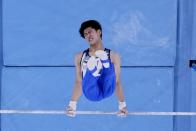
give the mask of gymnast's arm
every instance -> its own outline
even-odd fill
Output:
[[[77,55],[76,53],[75,60],[75,64],[76,72],[76,76],[75,80],[74,87],[72,95],[71,101],[78,101],[78,100],[82,94],[82,75],[80,62],[82,55],[82,53],[78,53]]]
[[[111,59],[114,65],[116,78],[116,94],[118,98],[119,102],[119,110],[118,115],[121,116],[125,116],[129,113],[128,112],[125,100],[122,86],[120,77],[121,69],[121,65],[120,58],[119,54],[112,52],[111,53]]]
[[[82,55],[82,53],[78,53],[80,54],[76,54],[75,59],[75,65],[76,73],[76,77],[73,90],[72,96],[70,101],[69,104],[66,109],[66,113],[68,116],[75,117],[76,113],[77,103],[78,100],[82,94],[82,78],[81,67],[80,62]]]

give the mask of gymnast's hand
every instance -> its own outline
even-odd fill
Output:
[[[117,116],[121,117],[125,117],[129,114],[128,113],[127,107],[124,107],[124,108],[118,111]]]
[[[126,102],[119,102],[119,111],[117,112],[117,116],[122,117],[126,117],[128,114],[128,110],[126,104]]]
[[[75,101],[70,101],[69,104],[66,109],[66,115],[71,117],[75,117],[76,115],[76,108],[77,102]]]

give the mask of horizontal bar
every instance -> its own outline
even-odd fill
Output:
[[[22,66],[16,65],[3,65],[3,67],[8,68],[14,68],[27,67],[25,68],[34,67],[76,67],[73,65],[20,65]],[[141,66],[137,65],[139,66],[121,66],[121,68],[172,68],[175,66],[169,66],[171,65],[166,66],[162,65],[164,66],[160,65],[151,65]]]
[[[66,112],[61,110],[0,110],[0,114],[51,114],[55,115],[62,114],[66,114]],[[165,116],[196,116],[196,112],[129,112],[128,115],[135,115],[150,116],[154,116],[158,115]],[[117,112],[112,112],[96,111],[76,111],[76,114],[81,115],[117,115]]]

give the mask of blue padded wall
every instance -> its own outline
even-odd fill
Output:
[[[68,68],[58,67],[54,68],[50,67],[46,68],[11,68],[3,68],[2,91],[3,92],[1,101],[2,105],[2,109],[21,109],[34,110],[38,109],[53,110],[64,110],[70,97],[74,80],[74,68]],[[96,131],[121,130],[125,131],[132,128],[135,131],[139,131],[145,128],[146,129],[157,131],[172,131],[173,127],[173,118],[170,116],[135,116],[124,118],[119,118],[115,116],[78,116],[75,118],[69,118],[64,115],[21,115],[2,115],[2,131],[12,131],[41,130],[51,131],[55,130],[62,131],[66,130],[75,131],[80,130],[89,131],[94,130]],[[122,70],[122,80],[127,100],[128,107],[130,111],[173,111],[173,70],[169,68],[140,68],[126,69],[128,68]],[[78,110],[89,110],[116,111],[118,106],[115,95],[101,102],[89,102],[86,98],[82,97],[78,104]],[[107,126],[104,124],[107,123]]]
[[[192,58],[195,51],[195,42],[193,41],[195,28],[194,17],[195,14],[193,10],[194,10],[195,5],[194,4],[194,0],[188,0],[190,1],[183,0],[179,0],[178,3],[178,28],[177,32],[178,36],[177,41],[177,53],[176,57],[175,74],[175,85],[174,89],[175,91],[175,98],[174,111],[179,111],[186,112],[195,111],[195,108],[193,103],[195,103],[195,96],[191,94],[193,94],[195,89],[195,85],[193,84],[195,80],[194,74],[195,72],[190,68],[189,67],[189,60]],[[194,131],[195,125],[195,116],[175,116],[174,121],[174,127],[175,131]]]
[[[145,65],[172,66],[174,65],[175,56],[176,24],[176,0],[166,0],[162,1],[150,0],[146,2],[143,0],[131,1],[127,0],[123,2],[120,0],[111,1],[113,0],[87,0],[83,1],[77,0],[61,0],[57,1],[53,0],[36,0],[32,1],[20,0],[4,0],[3,5],[3,16],[4,44],[3,42],[4,50],[4,64],[9,65],[72,65],[73,63],[74,54],[83,49],[87,48],[87,43],[79,37],[78,30],[81,22],[87,19],[97,19],[103,26],[103,37],[105,46],[117,51],[122,55],[122,64],[128,66],[132,65],[137,66]]]
[[[191,110],[192,112],[196,112],[196,95],[195,97],[196,91],[196,85],[195,87],[196,83],[196,70],[192,70],[192,81],[191,85],[192,83],[191,90]],[[191,118],[191,131],[195,131],[196,129],[196,117],[194,116],[192,117]]]
[[[196,9],[193,7],[196,7],[196,3],[194,0],[192,4],[192,9],[194,13],[193,14],[193,19],[192,23],[193,21],[192,27],[193,31],[192,32],[192,38],[191,53],[191,59],[195,59],[196,61],[196,36],[195,38],[196,34]],[[192,68],[191,75],[191,83],[192,81],[191,86],[191,111],[196,112],[196,94],[195,96],[196,92],[196,70],[193,70]],[[191,131],[195,131],[196,129],[196,117],[192,117],[191,120]]]
[[[1,16],[2,12],[2,0],[0,0],[0,100],[1,98],[1,78],[2,74],[1,76],[2,71],[3,59],[2,53],[3,55],[2,50],[3,50],[2,47],[3,49],[2,44],[3,46],[2,41],[2,14]],[[0,104],[0,110],[1,108],[1,102]],[[0,124],[1,122],[1,118],[0,119]],[[0,129],[1,131],[1,127],[0,125]],[[1,113],[0,116],[1,117]]]
[[[4,66],[2,74],[2,89],[1,109],[21,109],[34,110],[38,109],[47,110],[64,110],[70,98],[74,81],[74,68],[68,66],[73,64],[74,54],[88,47],[88,45],[79,35],[78,30],[81,22],[87,19],[96,19],[101,22],[103,29],[103,41],[105,46],[119,52],[121,56],[123,66],[130,66],[122,69],[122,82],[128,107],[130,111],[173,111],[174,71],[172,67],[175,63],[176,47],[176,31],[177,5],[176,0],[157,1],[153,0],[146,2],[142,0],[136,1],[129,1],[123,2],[119,0],[114,1],[110,0],[86,0],[85,2],[77,0],[57,1],[51,0],[43,1],[7,0],[3,2],[3,50]],[[144,129],[151,131],[173,131],[173,116],[139,116],[129,117],[122,119],[115,116],[78,116],[75,118],[70,118],[64,115],[7,115],[3,114],[1,123],[2,131],[9,131],[44,130],[51,131],[56,130],[61,131],[68,130],[73,131],[80,130],[89,131],[93,130],[97,131],[120,130],[125,131],[129,129],[136,131],[140,131]],[[78,103],[78,110],[90,110],[117,111],[117,100],[114,96],[101,102],[96,103],[87,101],[83,96]],[[65,66],[63,67],[53,67],[55,66]],[[108,126],[104,126],[106,122]]]
[[[196,89],[196,72],[188,67],[188,59],[196,59],[196,35],[195,31],[196,27],[195,22],[196,21],[195,10],[196,2],[193,0],[166,0],[162,1],[152,0],[147,1],[143,0],[132,1],[128,0],[87,0],[83,1],[77,0],[41,0],[43,1],[35,0],[31,1],[21,0],[4,0],[2,7],[2,31],[0,35],[1,40],[0,51],[0,57],[1,71],[1,109],[52,110],[64,110],[70,99],[75,77],[75,70],[73,66],[75,53],[88,48],[88,44],[80,36],[78,32],[81,22],[88,19],[96,19],[103,25],[103,42],[106,47],[118,52],[121,56],[123,68],[121,77],[125,96],[129,111],[189,111],[196,111],[195,97]],[[70,118],[65,115],[45,115],[3,114],[1,117],[1,131],[52,131],[56,130],[61,131],[106,131],[110,130],[117,131],[125,131],[129,130],[138,131],[178,131],[196,131],[196,118],[188,116],[130,116],[126,118],[120,118],[113,116],[80,115],[75,118]],[[78,103],[78,110],[105,111],[117,111],[118,107],[117,99],[114,94],[113,96],[100,102],[90,102],[83,95]]]

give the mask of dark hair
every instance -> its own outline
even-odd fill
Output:
[[[79,31],[79,32],[82,38],[83,37],[84,39],[84,30],[89,27],[90,27],[96,30],[97,32],[97,30],[101,30],[101,32],[102,32],[102,28],[99,22],[95,20],[86,20],[88,21],[84,21],[81,25]],[[102,37],[102,33],[101,34],[101,39]]]

